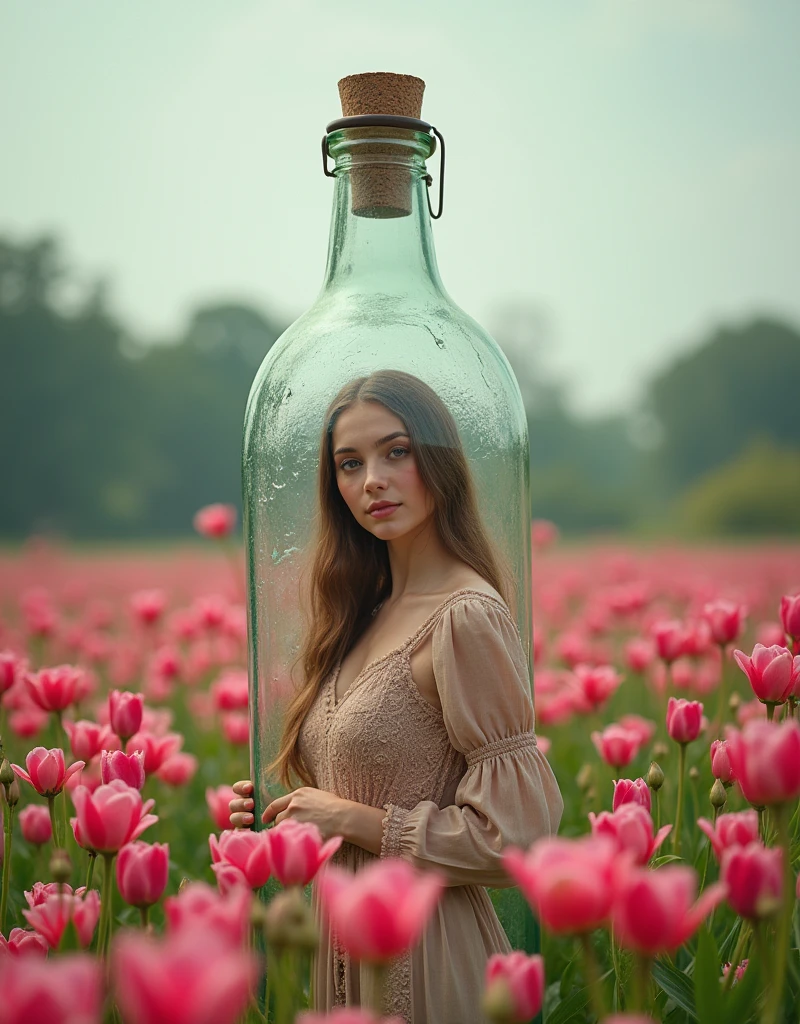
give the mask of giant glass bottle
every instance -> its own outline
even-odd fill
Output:
[[[518,385],[506,359],[490,335],[450,298],[439,275],[432,236],[427,161],[438,147],[444,161],[442,136],[420,117],[423,83],[414,77],[380,74],[352,76],[339,83],[345,117],[330,124],[323,142],[323,163],[335,182],[326,274],[316,301],[273,345],[256,375],[249,398],[244,429],[243,462],[244,524],[249,581],[248,613],[252,723],[251,766],[256,787],[256,814],[279,790],[268,790],[263,768],[277,753],[290,666],[300,645],[298,582],[307,551],[314,505],[319,442],[326,406],[344,382],[377,369],[401,369],[424,379],[446,403],[455,419],[472,468],[484,522],[515,572],[517,622],[531,662],[529,465],[527,427]],[[530,918],[517,894],[499,889],[494,896],[503,923],[515,947],[531,949],[534,940]]]

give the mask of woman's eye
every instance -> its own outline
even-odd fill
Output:
[[[408,450],[400,446],[397,446],[391,450],[390,454],[394,454],[393,453],[398,451],[402,453],[403,454],[407,454]]]
[[[357,460],[353,459],[345,459],[347,460],[343,460],[340,464],[340,468],[342,469],[346,469],[348,463],[357,462]]]

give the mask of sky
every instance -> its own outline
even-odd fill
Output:
[[[337,80],[367,70],[414,74],[426,81],[422,115],[445,135],[448,161],[444,213],[433,228],[440,273],[451,297],[492,332],[506,308],[532,308],[548,325],[549,371],[565,380],[573,410],[590,416],[634,408],[651,377],[719,324],[733,325],[764,312],[800,323],[800,3],[794,0],[407,0],[397,4],[360,0],[2,0],[0,12],[0,232],[20,241],[54,230],[83,279],[109,278],[112,306],[142,339],[175,337],[200,302],[245,300],[288,324],[316,299],[324,273],[333,183],[321,173],[319,147],[326,123],[340,115]]]

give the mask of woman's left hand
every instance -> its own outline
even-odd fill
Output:
[[[342,834],[342,811],[346,802],[333,794],[311,787],[301,787],[286,795],[275,799],[267,806],[262,815],[262,821],[266,823],[273,822],[278,825],[284,820],[291,818],[301,822],[309,822],[317,826],[325,840]]]

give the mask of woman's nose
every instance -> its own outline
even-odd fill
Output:
[[[368,490],[375,488],[386,488],[386,476],[385,472],[380,466],[367,464],[365,478],[365,489]]]

